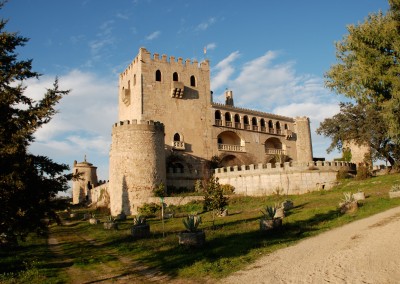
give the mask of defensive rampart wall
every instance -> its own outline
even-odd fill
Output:
[[[235,187],[235,193],[252,196],[259,196],[277,194],[301,194],[317,190],[326,189],[331,189],[336,183],[336,175],[339,169],[346,169],[350,171],[355,171],[355,165],[347,162],[327,162],[317,161],[319,162],[299,163],[293,163],[288,162],[283,164],[263,164],[244,166],[238,166],[215,169],[215,175],[219,180],[219,184],[229,184]]]

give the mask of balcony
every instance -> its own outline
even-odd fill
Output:
[[[180,150],[185,150],[185,142],[181,141],[173,141],[172,145],[173,149]]]
[[[245,147],[243,146],[238,145],[224,144],[218,144],[218,150],[223,151],[240,152],[245,152]]]
[[[232,127],[232,122],[230,121],[226,121],[225,124],[226,127]]]
[[[222,126],[222,120],[219,119],[215,119],[215,125],[218,126]]]
[[[273,155],[285,155],[285,150],[281,149],[267,148],[266,147],[265,152],[266,154]]]

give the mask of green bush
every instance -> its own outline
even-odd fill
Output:
[[[157,204],[152,202],[153,203],[146,203],[142,205],[142,206],[138,208],[138,211],[140,215],[148,218],[150,217],[154,217],[158,214],[155,214],[161,210],[161,206]]]
[[[227,195],[234,194],[235,188],[235,187],[229,184],[224,184],[220,186],[222,187],[221,188],[222,190],[224,195]]]
[[[358,166],[357,169],[356,179],[359,180],[363,180],[371,177],[371,174],[368,168],[364,166]]]
[[[350,177],[349,172],[347,168],[340,168],[336,175],[336,179],[338,180],[342,180]]]

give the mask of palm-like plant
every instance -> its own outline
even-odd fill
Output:
[[[183,223],[187,231],[192,232],[196,232],[198,229],[198,227],[202,222],[201,216],[193,215],[188,215],[184,220],[183,218]]]

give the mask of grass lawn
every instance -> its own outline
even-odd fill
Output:
[[[115,231],[104,230],[102,224],[90,225],[88,221],[82,221],[84,209],[78,211],[78,218],[64,220],[69,222],[62,226],[51,226],[48,244],[47,238],[32,236],[18,248],[7,251],[0,251],[0,283],[50,283],[91,282],[99,279],[113,281],[125,279],[138,283],[153,280],[179,280],[201,282],[205,280],[219,279],[241,269],[258,258],[281,248],[292,245],[303,239],[342,225],[400,205],[400,199],[389,199],[388,192],[393,184],[400,183],[400,173],[358,181],[351,179],[342,181],[334,190],[314,192],[302,195],[290,196],[246,197],[230,197],[228,209],[229,216],[216,219],[216,229],[212,230],[212,217],[210,213],[201,213],[203,223],[199,226],[206,232],[206,245],[199,249],[179,247],[177,234],[184,229],[181,217],[176,217],[165,221],[165,237],[160,218],[150,218],[151,237],[147,239],[135,240],[130,236],[131,218],[119,223],[119,230]],[[284,219],[282,228],[277,231],[265,233],[259,231],[259,220],[262,215],[260,211],[269,205],[281,202],[287,198],[291,199],[295,206]],[[357,211],[351,214],[339,214],[338,204],[343,197],[344,192],[356,193],[359,189],[364,191],[367,197]],[[201,203],[179,207],[179,215],[183,216],[194,211],[202,212]],[[106,216],[98,211],[96,216],[105,222]]]

